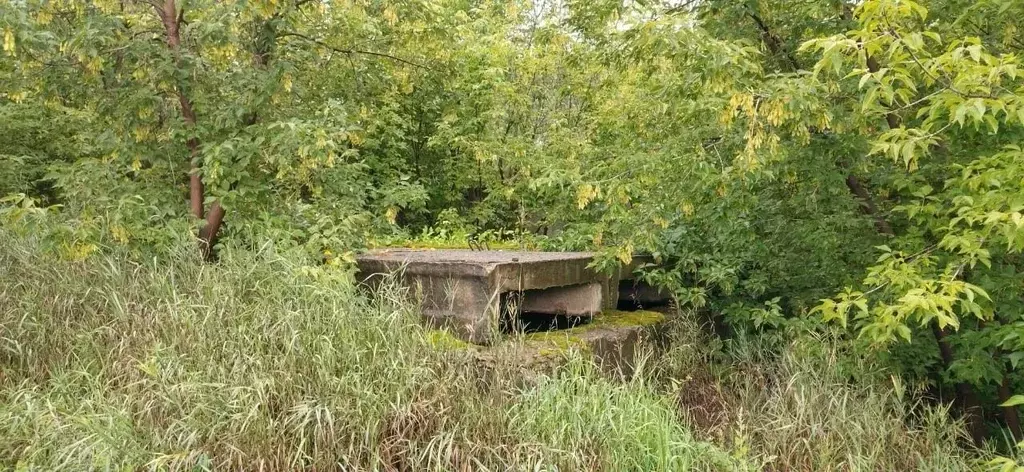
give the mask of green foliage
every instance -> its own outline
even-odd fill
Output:
[[[1024,122],[1018,60],[996,36],[979,37],[974,34],[982,11],[1011,9],[1011,5],[982,1],[958,16],[950,16],[942,2],[865,1],[856,11],[857,27],[849,32],[807,42],[802,49],[821,52],[813,79],[825,81],[835,90],[855,90],[848,106],[865,120],[890,123],[885,132],[869,125],[862,130],[873,140],[870,154],[902,171],[889,180],[895,197],[891,216],[900,229],[862,279],[866,290],[848,289],[834,299],[827,299],[815,310],[845,325],[851,319],[861,335],[880,345],[900,338],[911,342],[914,329],[933,326],[940,331],[959,331],[951,342],[964,357],[944,365],[950,378],[983,387],[1013,378],[1020,357],[1013,342],[1022,294],[1019,281],[1024,187],[1020,179],[1021,154],[1017,145]],[[996,20],[1004,28],[1015,28],[1014,23]]]
[[[272,249],[320,267],[348,266],[364,246],[400,244],[422,247],[528,248],[595,251],[595,268],[608,272],[633,263],[638,252],[653,256],[636,276],[669,291],[681,306],[708,313],[721,334],[747,340],[761,338],[776,349],[810,333],[846,333],[856,347],[914,383],[931,385],[941,398],[969,383],[979,393],[990,419],[1012,391],[1024,389],[1018,369],[1024,357],[1024,179],[1024,86],[1020,61],[1024,6],[1012,0],[841,0],[799,3],[771,0],[676,2],[473,2],[426,0],[144,2],[0,0],[0,197],[0,217],[11,232],[27,236],[46,220],[39,249],[68,263],[110,256],[161,257],[198,238],[201,253]]]

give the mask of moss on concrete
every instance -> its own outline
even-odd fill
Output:
[[[455,350],[472,349],[473,345],[459,338],[447,330],[439,329],[431,329],[426,334],[427,342],[434,347],[443,350]]]
[[[597,314],[591,322],[578,328],[613,327],[618,327],[639,326],[644,327],[653,325],[662,322],[666,319],[666,315],[662,313],[650,311],[626,311],[612,310]]]
[[[527,343],[545,345],[538,351],[542,355],[550,355],[564,352],[572,348],[576,348],[586,350],[590,347],[583,336],[590,331],[605,328],[632,327],[647,327],[663,322],[667,317],[662,313],[647,311],[626,311],[612,310],[597,314],[591,322],[564,330],[545,331],[526,334],[523,338]]]
[[[666,318],[665,314],[648,311],[623,311],[614,310],[599,313],[591,322],[567,329],[529,333],[523,336],[523,341],[538,348],[538,353],[543,356],[555,356],[575,348],[585,351],[589,350],[590,346],[584,335],[592,331],[606,328],[647,327],[663,322]],[[478,347],[461,339],[447,330],[441,329],[431,329],[426,332],[426,338],[428,343],[435,348],[445,350],[470,350]]]
[[[529,333],[524,336],[524,340],[528,343],[542,344],[548,347],[541,349],[541,355],[547,355],[545,351],[552,350],[556,352],[563,352],[572,348],[585,349],[589,348],[586,342],[581,336],[579,332],[574,332],[571,330],[564,330]]]

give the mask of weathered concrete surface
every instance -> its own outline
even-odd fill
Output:
[[[515,315],[504,310],[518,310],[522,305],[538,310],[551,310],[555,314],[590,315],[604,308],[613,308],[618,298],[618,282],[586,267],[593,259],[592,253],[576,252],[561,252],[442,250],[393,248],[372,251],[357,258],[359,280],[377,284],[384,274],[400,272],[402,285],[408,287],[428,320],[434,325],[452,328],[462,338],[478,344],[489,344],[497,338],[501,318]],[[520,306],[506,303],[508,293],[523,294],[530,297],[517,297]],[[540,291],[559,287],[547,294]]]
[[[644,311],[632,312],[611,311],[596,315],[591,323],[564,330],[540,332],[517,337],[490,347],[482,347],[464,343],[443,331],[432,331],[431,342],[441,349],[464,350],[470,353],[475,360],[485,367],[502,368],[513,367],[517,370],[532,374],[547,374],[566,362],[571,351],[590,358],[607,373],[616,377],[628,378],[633,375],[638,355],[660,355],[668,345],[667,325],[671,321],[673,309],[664,307],[663,312]]]
[[[552,314],[556,315],[579,316],[590,317],[600,312],[602,308],[603,292],[603,284],[596,282],[585,284],[522,291],[522,299],[518,310],[528,312]]]
[[[586,283],[593,281],[598,275],[586,267],[593,260],[593,254],[585,252],[549,252],[492,250],[482,251],[455,249],[446,250],[390,248],[372,251],[358,257],[360,272],[391,272],[404,266],[406,274],[465,277],[488,277],[498,284],[497,288],[503,291],[535,289]]]
[[[591,323],[564,330],[533,333],[525,336],[526,345],[533,348],[538,357],[564,357],[566,349],[577,349],[590,354],[597,363],[608,372],[628,376],[632,375],[637,354],[645,346],[656,350],[664,344],[666,322],[670,319],[665,313],[652,311],[625,312],[621,311],[609,311],[595,316]]]
[[[488,344],[499,338],[502,319],[514,319],[520,311],[588,317],[602,310],[614,310],[620,300],[620,279],[632,279],[632,272],[638,265],[650,262],[650,257],[640,256],[611,276],[587,268],[593,260],[593,254],[586,252],[548,252],[495,250],[386,248],[372,251],[357,257],[359,280],[374,285],[386,274],[400,273],[400,281],[418,302],[426,319],[434,326],[451,328],[463,339],[480,344]],[[637,293],[630,289],[629,296],[635,298]]]

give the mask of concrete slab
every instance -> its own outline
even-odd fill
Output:
[[[420,304],[425,317],[435,326],[452,328],[460,337],[474,343],[489,344],[500,336],[499,329],[501,317],[514,317],[517,310],[528,309],[555,314],[591,315],[605,308],[614,308],[618,300],[618,277],[610,277],[588,268],[594,254],[585,252],[538,252],[530,251],[423,249],[390,248],[372,251],[357,257],[359,279],[373,285],[385,274],[400,272],[402,284],[410,289],[413,296]]]

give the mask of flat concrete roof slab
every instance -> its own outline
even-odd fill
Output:
[[[546,262],[585,260],[589,262],[593,257],[593,253],[585,252],[552,252],[493,250],[445,249],[426,249],[387,248],[374,250],[359,256],[359,260],[374,260],[378,261],[416,264],[427,263],[443,263],[487,266],[503,264],[525,264]]]
[[[425,249],[387,248],[374,250],[357,257],[360,273],[367,274],[392,272],[401,269],[410,275],[487,278],[491,280],[492,288],[502,291],[537,289],[586,283],[601,280],[601,276],[586,267],[593,261],[593,252],[554,252],[452,249]]]

